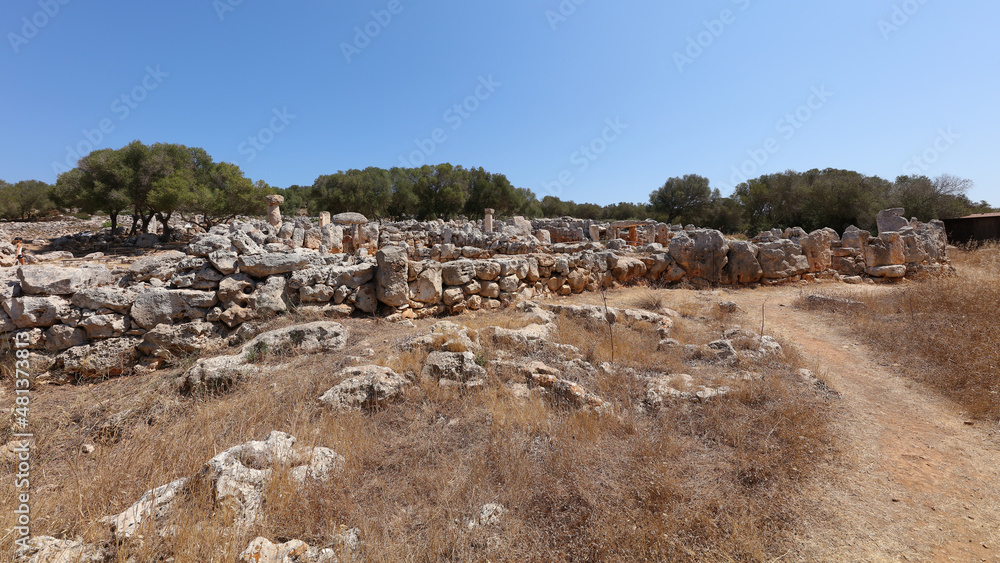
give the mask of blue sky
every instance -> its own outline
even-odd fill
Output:
[[[507,0],[503,2],[403,0],[264,2],[260,0],[174,0],[167,2],[52,0],[5,0],[0,8],[0,77],[0,178],[10,182],[33,178],[49,181],[91,148],[120,147],[135,139],[203,147],[217,160],[238,163],[249,177],[280,187],[311,184],[318,175],[358,167],[448,162],[505,173],[516,186],[581,202],[643,201],[669,177],[701,173],[727,196],[740,179],[788,169],[845,168],[891,179],[906,173],[953,174],[975,181],[970,197],[1000,205],[998,74],[1000,70],[1000,3],[977,0],[845,0],[838,2],[715,0],[699,2],[576,0]]]

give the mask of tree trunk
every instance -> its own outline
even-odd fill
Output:
[[[171,212],[164,215],[160,213],[155,213],[158,220],[163,226],[163,233],[160,239],[163,242],[169,242],[171,233],[171,228],[169,225],[169,220],[173,212]]]
[[[112,237],[114,237],[116,232],[117,225],[118,219],[118,212],[110,212],[111,225],[111,229]]]

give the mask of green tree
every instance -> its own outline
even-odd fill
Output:
[[[701,216],[710,203],[712,194],[708,179],[699,175],[689,174],[682,177],[673,177],[667,180],[663,186],[650,194],[650,203],[653,211],[661,215],[667,223],[672,223],[678,220],[686,218],[690,220]]]

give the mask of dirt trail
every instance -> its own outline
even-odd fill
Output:
[[[767,330],[795,343],[828,386],[843,397],[835,403],[833,422],[843,455],[839,466],[829,468],[830,473],[807,486],[802,516],[803,532],[794,551],[783,556],[782,561],[1000,561],[1000,450],[986,423],[967,424],[958,408],[933,390],[894,374],[890,366],[879,365],[877,352],[870,349],[832,314],[808,311],[792,306],[802,292],[799,287],[781,287],[729,293],[723,299],[736,301],[747,313],[747,321],[759,327],[762,302]]]

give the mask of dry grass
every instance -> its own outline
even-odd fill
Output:
[[[950,253],[957,274],[907,284],[885,291],[853,293],[845,296],[865,303],[844,316],[866,337],[882,348],[888,360],[911,376],[936,387],[955,400],[973,417],[1000,421],[1000,313],[1000,244],[993,243]]]
[[[732,393],[707,403],[678,402],[655,413],[636,410],[646,387],[621,369],[697,372],[682,363],[680,352],[656,352],[657,334],[615,326],[616,371],[579,378],[579,383],[613,404],[613,416],[572,410],[535,395],[517,399],[503,383],[514,375],[490,371],[486,390],[468,393],[423,381],[411,387],[404,402],[371,414],[329,411],[316,398],[339,381],[334,375],[346,357],[374,347],[376,362],[419,372],[420,353],[399,356],[392,347],[408,333],[397,325],[348,319],[352,334],[348,350],[328,356],[263,358],[262,364],[286,363],[272,374],[241,383],[230,393],[215,397],[180,397],[171,388],[172,373],[114,380],[91,386],[46,387],[36,391],[33,508],[35,533],[101,542],[108,538],[100,517],[121,512],[150,488],[196,473],[203,463],[220,451],[279,429],[297,437],[301,445],[330,447],[347,458],[343,476],[302,490],[279,471],[267,486],[264,518],[247,530],[228,531],[206,492],[194,493],[176,519],[177,535],[160,538],[148,533],[143,546],[121,546],[117,560],[231,561],[257,534],[276,540],[299,538],[313,545],[338,547],[337,534],[345,527],[359,527],[364,544],[357,556],[366,561],[765,561],[786,552],[794,526],[794,508],[801,482],[831,450],[822,396],[798,382],[787,365],[759,366],[766,376],[760,381],[729,381]],[[607,333],[561,318],[555,341],[576,346],[593,364],[611,360]],[[467,527],[482,505],[494,501],[510,509],[498,527]],[[0,485],[0,526],[9,530],[13,482],[6,467]],[[470,324],[518,327],[517,312],[483,314]],[[693,333],[717,334],[717,327],[695,330],[698,320],[677,319]],[[94,455],[82,455],[79,447],[88,441],[99,444]],[[126,409],[111,433],[100,430]],[[10,553],[12,537],[0,541],[0,551]],[[522,355],[518,361],[552,358]]]

